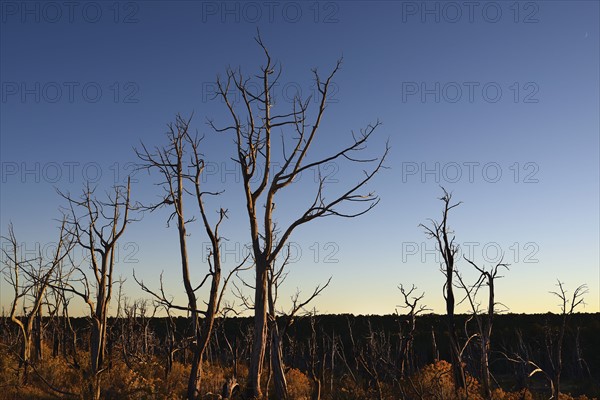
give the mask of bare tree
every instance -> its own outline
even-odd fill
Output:
[[[356,356],[357,365],[364,371],[366,375],[367,390],[375,390],[377,395],[378,400],[384,400],[383,384],[385,377],[385,373],[391,364],[390,354],[391,352],[390,338],[385,332],[372,330],[371,321],[369,318],[367,321],[368,330],[368,334],[362,347]]]
[[[315,313],[311,313],[309,317],[311,332],[310,338],[308,340],[307,346],[309,370],[309,375],[314,384],[311,400],[321,400],[322,382],[323,384],[324,378],[326,356],[325,345],[321,346],[322,357],[319,357],[319,347],[318,343],[315,317]],[[322,335],[323,344],[326,339],[326,335]],[[332,367],[331,373],[333,373],[333,369]]]
[[[466,377],[456,330],[455,313],[455,297],[453,291],[453,286],[455,270],[455,257],[458,251],[458,247],[454,242],[455,237],[448,225],[448,217],[450,210],[460,205],[462,202],[452,203],[452,195],[442,188],[444,194],[440,199],[444,204],[441,223],[430,219],[431,226],[420,224],[428,237],[436,240],[439,251],[442,257],[440,268],[446,279],[443,288],[444,297],[446,304],[447,324],[449,339],[454,381],[458,388],[466,388]]]
[[[142,163],[139,168],[151,171],[157,170],[163,180],[158,184],[163,190],[161,202],[145,207],[151,211],[164,207],[173,208],[168,223],[173,219],[176,219],[179,241],[182,277],[188,304],[184,306],[176,305],[164,292],[161,275],[160,292],[149,289],[143,282],[136,280],[143,290],[152,295],[159,303],[167,308],[189,312],[194,333],[192,366],[188,382],[187,397],[190,400],[200,399],[201,393],[202,361],[210,341],[215,321],[227,283],[232,275],[243,266],[245,260],[230,272],[224,280],[222,278],[222,272],[220,246],[221,237],[219,231],[221,224],[227,216],[227,210],[222,208],[219,210],[216,223],[211,223],[204,204],[204,196],[216,196],[221,192],[208,192],[201,189],[201,179],[205,166],[205,162],[200,153],[201,138],[192,136],[189,131],[191,118],[185,119],[178,115],[174,124],[169,124],[167,135],[167,146],[157,147],[152,151],[142,144],[142,149],[135,152]],[[184,198],[185,194],[192,194],[195,198],[205,232],[210,241],[209,249],[207,258],[209,269],[204,278],[198,285],[193,286],[190,271],[190,263],[188,255],[187,226],[194,218],[187,217],[184,208]],[[205,309],[199,309],[197,292],[208,280],[210,289]],[[193,186],[190,190],[187,185]]]
[[[33,260],[23,259],[12,223],[8,228],[8,237],[2,237],[10,243],[10,251],[4,248],[2,250],[5,256],[6,271],[5,276],[6,281],[12,286],[14,291],[9,318],[19,329],[22,340],[21,348],[19,353],[20,363],[24,368],[23,382],[27,382],[27,372],[32,359],[31,351],[34,346],[34,336],[36,336],[35,345],[36,351],[34,360],[41,358],[41,312],[46,292],[51,283],[55,271],[72,248],[72,243],[68,234],[65,229],[65,220],[61,224],[57,245],[51,260],[44,260],[42,253]],[[19,318],[16,313],[21,306],[23,310],[23,317]],[[34,321],[37,321],[37,327],[34,334]]]
[[[165,380],[171,374],[175,359],[175,354],[181,350],[181,341],[176,340],[176,324],[171,313],[171,309],[167,307],[164,307],[167,316],[165,319],[165,346],[164,351],[166,359],[165,372]]]
[[[413,284],[409,290],[405,289],[401,283],[399,289],[403,297],[403,304],[397,306],[408,310],[408,317],[406,333],[401,333],[400,362],[400,375],[404,378],[409,373],[414,372],[413,353],[413,346],[414,336],[416,329],[416,317],[429,309],[424,305],[417,305],[424,297],[424,292],[417,296],[412,294],[418,289]]]
[[[549,292],[560,299],[560,324],[558,329],[553,329],[547,324],[545,328],[546,352],[549,366],[544,369],[540,364],[533,361],[530,356],[531,351],[524,342],[521,332],[517,331],[519,349],[513,355],[509,355],[505,352],[501,352],[505,359],[519,366],[518,371],[519,383],[521,387],[527,387],[528,383],[521,376],[527,374],[527,378],[531,378],[533,375],[540,374],[547,380],[550,386],[551,395],[550,399],[556,400],[561,398],[560,393],[560,382],[562,370],[562,348],[570,317],[580,305],[585,305],[584,297],[588,292],[587,284],[579,285],[574,291],[572,296],[568,296],[563,282],[557,281],[558,290]],[[526,371],[531,368],[530,372]]]
[[[495,266],[488,270],[484,267],[480,267],[471,260],[465,257],[466,261],[474,267],[480,274],[476,282],[471,286],[466,285],[460,273],[456,273],[460,288],[464,289],[465,293],[464,300],[468,300],[470,306],[472,311],[472,316],[475,320],[477,324],[477,337],[479,338],[480,350],[480,365],[481,381],[485,397],[488,399],[492,399],[491,386],[491,375],[489,366],[491,346],[491,339],[494,315],[498,304],[495,300],[495,291],[494,280],[503,277],[498,275],[498,271],[500,267],[508,269],[508,264],[503,263],[501,259]],[[488,302],[487,309],[484,316],[481,315],[480,306],[476,298],[479,291],[484,285],[488,287]]]
[[[577,377],[586,378],[593,380],[591,372],[588,363],[584,357],[583,352],[581,345],[580,339],[581,327],[577,326],[575,335],[573,355],[575,360],[576,370]]]
[[[584,297],[588,292],[587,285],[583,284],[577,287],[570,298],[567,294],[568,293],[562,282],[557,282],[558,290],[549,292],[559,298],[561,311],[560,318],[560,324],[558,329],[552,329],[548,323],[545,329],[546,353],[549,366],[544,369],[542,365],[531,360],[530,351],[523,341],[520,331],[517,332],[520,349],[512,355],[502,352],[503,356],[509,361],[518,365],[520,370],[526,370],[528,367],[532,369],[527,376],[529,378],[537,374],[541,374],[548,382],[551,390],[551,395],[550,399],[558,400],[560,397],[560,384],[562,369],[562,348],[570,317],[580,305],[585,305]],[[520,382],[522,386],[526,386],[526,382]]]
[[[128,367],[133,370],[134,366],[131,360],[136,360],[144,364],[151,362],[153,355],[153,349],[157,346],[156,337],[150,326],[151,321],[155,318],[158,306],[155,302],[151,314],[149,312],[149,303],[147,299],[140,299],[130,302],[125,298],[123,304],[123,314],[121,317],[117,311],[117,320],[119,324],[118,335],[115,339],[120,341],[120,349],[123,356],[123,359]]]
[[[550,376],[552,391],[552,399],[559,399],[561,374],[563,369],[562,360],[562,348],[566,331],[568,328],[568,324],[570,317],[575,311],[578,306],[585,305],[584,301],[584,297],[588,292],[587,285],[583,284],[577,287],[571,296],[566,295],[568,292],[561,281],[557,281],[558,290],[550,292],[560,300],[561,322],[557,332],[552,333],[548,327],[546,333],[547,352],[550,363],[550,370],[548,374]]]
[[[74,295],[68,291],[68,281],[73,270],[72,264],[70,270],[65,267],[56,270],[55,286],[53,286],[53,292],[57,297],[57,306],[62,309],[61,317],[62,327],[60,328],[62,336],[62,356],[66,363],[76,370],[79,370],[81,366],[76,346],[77,340],[77,332],[73,326],[69,312],[69,305]]]
[[[114,270],[116,262],[117,243],[122,236],[127,226],[132,220],[129,215],[132,205],[130,201],[130,178],[126,187],[115,185],[113,195],[108,194],[108,201],[98,200],[88,184],[79,199],[59,192],[68,202],[68,206],[65,210],[65,218],[67,218],[67,230],[73,237],[76,243],[89,254],[85,261],[90,263],[91,277],[79,266],[73,265],[67,282],[61,282],[59,287],[80,297],[89,308],[91,319],[89,383],[87,397],[96,400],[100,398],[100,375],[105,369],[105,357],[107,341],[107,322],[109,307],[113,292]],[[92,294],[92,284],[95,290]]]
[[[273,271],[275,260],[285,247],[295,229],[318,218],[332,216],[352,218],[368,212],[378,203],[378,197],[374,193],[359,194],[361,190],[381,168],[388,151],[387,145],[381,157],[370,159],[357,158],[352,155],[363,150],[379,124],[370,125],[358,135],[353,135],[351,143],[328,156],[312,161],[308,160],[311,146],[315,141],[325,111],[332,79],[341,67],[341,59],[324,81],[317,71],[313,70],[317,91],[317,109],[313,120],[309,121],[309,109],[313,99],[295,98],[292,110],[276,113],[272,90],[281,75],[281,68],[275,64],[259,35],[256,40],[264,53],[266,64],[262,66],[258,76],[260,88],[256,93],[250,80],[239,71],[228,70],[225,79],[217,78],[217,97],[222,98],[229,112],[232,123],[223,127],[217,127],[213,122],[208,121],[216,132],[234,131],[237,154],[236,161],[240,168],[249,224],[253,260],[255,264],[254,303],[254,328],[253,347],[246,390],[246,395],[251,398],[263,397],[260,385],[268,336],[268,281],[269,271]],[[286,227],[279,229],[275,222],[275,206],[278,195],[304,172],[312,169],[319,171],[319,178],[313,199],[306,208]],[[340,160],[361,163],[373,162],[374,166],[359,180],[338,194],[325,193],[327,177],[320,174],[320,166]],[[292,133],[281,137],[282,164],[276,167],[274,163],[274,129],[289,129]],[[356,202],[368,204],[358,212],[347,212],[340,209],[341,204]],[[238,94],[241,100],[237,102],[233,93]]]

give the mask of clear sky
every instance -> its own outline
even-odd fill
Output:
[[[221,230],[228,239],[225,263],[231,269],[249,241],[243,199],[232,161],[232,137],[211,132],[205,119],[227,122],[223,103],[211,100],[215,78],[231,65],[253,75],[263,63],[262,54],[253,39],[257,28],[283,71],[280,87],[275,88],[279,110],[286,110],[297,90],[307,97],[314,90],[311,67],[327,74],[340,56],[344,57],[315,152],[321,154],[350,142],[350,133],[378,120],[382,122],[367,152],[380,155],[388,138],[392,148],[385,170],[368,185],[382,200],[371,213],[352,220],[326,219],[301,227],[291,239],[296,253],[280,304],[299,288],[305,292],[332,277],[331,286],[312,304],[322,313],[391,314],[400,302],[399,284],[415,285],[425,292],[424,302],[436,312],[443,312],[442,278],[432,248],[418,224],[441,216],[441,184],[464,203],[451,214],[450,223],[463,250],[481,265],[492,266],[501,251],[511,267],[497,284],[497,299],[514,312],[558,311],[557,301],[550,293],[559,278],[572,290],[584,282],[590,287],[585,311],[600,312],[599,227],[599,3],[595,1],[472,2],[406,1],[199,2],[185,1],[78,2],[2,1],[0,10],[1,158],[0,227],[4,235],[10,221],[27,251],[50,248],[58,228],[59,206],[64,205],[54,188],[77,193],[87,179],[98,185],[99,193],[124,180],[136,159],[132,149],[142,141],[151,146],[164,143],[164,132],[177,113],[187,116],[194,112],[193,127],[206,136],[203,151],[211,167],[206,179],[209,187],[226,189],[218,202],[208,203],[215,210],[222,204],[231,211]],[[125,288],[130,298],[142,297],[132,278],[132,270],[155,288],[163,270],[168,291],[183,301],[175,227],[166,228],[166,213],[155,213],[128,227],[120,247],[118,273],[127,279]],[[305,173],[298,190],[277,203],[277,219],[284,224],[309,199],[312,177]],[[201,254],[206,238],[197,223],[190,227],[194,275],[201,278],[207,266]],[[332,163],[330,189],[333,194],[355,181],[360,170]],[[137,173],[131,193],[136,200],[150,201],[158,196],[153,177]],[[3,281],[0,285],[1,307],[10,305],[11,288]],[[462,260],[457,266],[469,280],[476,276]]]

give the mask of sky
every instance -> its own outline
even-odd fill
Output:
[[[244,255],[250,238],[239,174],[231,158],[235,150],[232,136],[211,131],[207,119],[223,125],[229,122],[223,101],[213,99],[215,79],[231,66],[252,77],[266,61],[254,38],[258,32],[283,73],[274,92],[277,110],[290,111],[295,93],[307,97],[314,93],[313,67],[325,76],[343,56],[343,64],[332,85],[332,95],[311,157],[328,154],[352,142],[352,133],[381,121],[364,155],[380,157],[388,140],[391,148],[385,167],[366,187],[381,198],[374,210],[356,219],[322,219],[300,227],[290,239],[294,257],[280,295],[280,309],[285,310],[297,289],[306,294],[332,277],[331,285],[310,305],[322,313],[387,314],[402,310],[398,285],[415,286],[426,295],[422,301],[435,312],[444,313],[443,281],[434,245],[418,225],[441,217],[441,185],[463,203],[451,212],[449,221],[462,253],[488,269],[502,259],[511,266],[497,282],[496,298],[512,313],[560,312],[553,290],[558,279],[572,292],[580,284],[588,284],[585,312],[600,312],[599,121],[599,3],[595,1],[328,1],[262,2],[174,1],[82,2],[0,1],[0,157],[1,161],[0,232],[6,236],[11,221],[24,253],[47,252],[56,241],[63,200],[55,190],[78,194],[89,181],[100,196],[132,175],[132,198],[147,203],[158,199],[157,177],[135,171],[135,147],[163,145],[167,126],[178,113],[187,118],[193,113],[192,127],[205,137],[201,146],[208,166],[204,184],[225,193],[207,203],[214,217],[219,207],[229,208],[229,217],[223,224],[225,269],[231,269]],[[162,271],[167,291],[184,304],[176,228],[166,226],[168,213],[159,210],[128,226],[119,246],[117,273],[125,279],[124,291],[131,300],[145,296],[133,280],[133,271],[149,286],[157,289]],[[314,171],[306,173],[277,203],[276,219],[282,227],[310,202],[316,185]],[[336,161],[326,166],[331,197],[360,179],[362,167]],[[189,226],[193,277],[199,282],[208,268],[203,251],[207,239],[198,223]],[[5,311],[13,298],[10,285],[0,282],[0,304]],[[457,267],[469,282],[476,280],[475,271],[461,258]]]

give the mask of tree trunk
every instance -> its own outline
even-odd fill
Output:
[[[53,342],[52,349],[52,357],[54,358],[58,357],[60,350],[60,346],[61,340],[60,335],[57,331],[57,330],[56,326],[53,331],[53,335],[52,338]]]
[[[22,384],[26,384],[28,380],[28,376],[29,364],[31,360],[32,337],[30,333],[26,333],[23,330],[23,343],[21,349],[21,357],[20,364],[23,368],[24,372],[22,378]]]
[[[103,359],[102,355],[103,347],[103,333],[105,332],[102,321],[95,317],[94,324],[93,322],[91,330],[90,357],[91,357],[90,364],[89,391],[88,395],[90,400],[100,400],[100,373],[102,366]]]
[[[187,397],[188,400],[195,400],[200,398],[201,383],[202,371],[202,356],[198,350],[194,350],[193,354],[190,374],[188,382]]]
[[[560,395],[560,371],[559,373],[555,374],[553,378],[552,379],[552,395],[551,399],[556,400],[558,400]]]
[[[491,380],[489,366],[489,356],[490,342],[488,337],[484,336],[482,339],[482,345],[481,364],[482,374],[481,378],[485,399],[492,400],[491,385]]]
[[[36,314],[35,318],[34,337],[34,359],[36,362],[43,360],[42,336],[42,312],[40,308]]]
[[[453,258],[447,267],[446,298],[447,318],[449,339],[450,343],[451,357],[454,381],[457,388],[466,388],[466,380],[460,352],[456,330],[454,312],[454,304],[455,304],[453,291],[452,287],[453,283]]]
[[[218,293],[218,288],[220,280],[220,274],[217,269],[213,276],[210,299],[206,317],[202,321],[202,326],[198,326],[196,333],[196,338],[197,342],[194,351],[191,371],[188,383],[188,400],[195,400],[200,398],[201,394],[202,365],[207,348],[208,348],[214,324],[214,320],[216,313],[216,305]]]
[[[267,339],[267,263],[263,254],[256,261],[256,284],[255,295],[254,322],[253,343],[247,387],[246,389],[247,397],[251,399],[261,399],[262,393],[260,382],[263,368]]]
[[[97,319],[95,319],[91,329],[90,353],[91,359],[90,370],[93,375],[97,374],[100,370],[102,365],[102,358],[101,354],[102,350],[102,322]]]
[[[287,384],[285,376],[284,367],[282,356],[281,340],[277,324],[273,316],[273,320],[271,324],[271,367],[274,378],[274,385],[276,398],[279,400],[286,400],[288,396],[287,391]]]
[[[314,384],[314,386],[312,395],[311,400],[321,400],[321,380],[315,377],[313,378]]]
[[[457,388],[466,388],[466,379],[462,362],[462,358],[460,354],[460,349],[458,343],[458,339],[455,330],[454,324],[452,322],[449,327],[449,337],[450,343],[451,359],[454,382]]]
[[[439,353],[437,348],[437,344],[436,340],[435,333],[433,326],[432,325],[431,329],[432,347],[433,361],[436,362],[439,360]]]
[[[173,332],[169,322],[167,322],[167,327],[166,350],[167,362],[165,370],[165,381],[171,373],[173,367],[174,359],[174,346],[175,341]]]

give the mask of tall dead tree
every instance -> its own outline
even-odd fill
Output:
[[[89,384],[85,398],[100,400],[100,382],[101,374],[105,369],[105,360],[107,340],[107,322],[115,279],[114,270],[117,260],[117,245],[131,219],[129,214],[132,207],[130,200],[130,178],[125,186],[115,186],[113,195],[108,195],[108,201],[97,200],[94,191],[88,184],[79,199],[59,192],[69,203],[64,212],[67,223],[67,230],[73,237],[76,243],[88,253],[83,262],[89,262],[89,270],[74,264],[66,282],[61,282],[60,289],[76,294],[85,302],[89,309],[91,320],[90,347],[90,363],[87,377]]]
[[[551,390],[551,395],[550,399],[557,400],[561,398],[560,393],[560,384],[562,371],[563,367],[562,362],[562,349],[570,318],[578,307],[585,304],[584,297],[588,292],[587,284],[583,284],[577,287],[571,296],[567,295],[567,291],[562,282],[558,281],[557,286],[559,290],[550,292],[560,300],[559,306],[561,310],[560,319],[560,325],[556,328],[552,328],[548,322],[545,329],[546,354],[548,361],[548,366],[544,368],[543,364],[532,361],[529,353],[531,352],[524,343],[520,331],[517,331],[520,349],[512,355],[502,353],[507,360],[518,365],[520,370],[532,369],[527,375],[528,378],[540,373],[548,382]],[[522,384],[527,382],[521,382],[522,386],[527,386]]]
[[[189,133],[191,119],[185,119],[178,115],[174,124],[168,124],[167,143],[164,147],[155,147],[152,152],[142,143],[142,150],[136,150],[136,154],[141,161],[140,169],[158,172],[162,179],[158,185],[164,190],[158,203],[145,207],[151,211],[165,207],[173,210],[167,221],[176,220],[178,232],[182,278],[188,304],[184,306],[174,304],[165,294],[161,280],[159,292],[151,290],[142,282],[136,280],[143,290],[152,295],[160,304],[169,309],[182,310],[190,313],[193,335],[193,356],[187,391],[187,400],[195,400],[201,397],[202,362],[213,332],[214,324],[227,283],[232,275],[241,268],[245,260],[230,272],[223,281],[222,272],[220,246],[221,237],[219,231],[221,224],[227,216],[227,210],[222,208],[218,211],[216,222],[211,222],[204,203],[205,196],[215,196],[221,193],[202,191],[201,183],[205,162],[200,153],[201,139]],[[210,241],[210,246],[207,257],[208,271],[202,281],[195,286],[192,282],[188,249],[188,237],[187,224],[195,219],[188,217],[184,209],[184,196],[188,193],[192,194],[197,205],[204,230]],[[197,292],[208,280],[210,287],[205,309],[199,309]]]
[[[260,89],[256,91],[251,78],[244,76],[241,71],[227,70],[226,79],[217,78],[217,96],[223,100],[231,117],[231,124],[220,127],[209,121],[215,132],[233,132],[237,151],[235,160],[240,168],[250,231],[251,252],[255,266],[254,301],[254,332],[252,353],[246,390],[246,396],[250,398],[262,398],[260,379],[262,374],[268,337],[268,274],[296,228],[320,217],[337,216],[352,218],[368,212],[378,203],[378,197],[372,193],[359,194],[361,190],[381,168],[388,151],[388,145],[380,158],[362,159],[352,156],[365,148],[373,133],[380,124],[369,125],[358,135],[353,135],[350,144],[322,158],[309,159],[311,146],[315,141],[325,110],[333,78],[340,68],[341,60],[337,62],[331,73],[323,80],[317,71],[313,70],[317,92],[315,117],[310,121],[309,110],[313,98],[303,99],[296,97],[291,110],[276,112],[276,105],[272,94],[281,74],[281,67],[275,64],[259,35],[256,40],[264,52],[265,63],[257,77]],[[275,206],[278,195],[304,172],[312,170],[319,171],[313,200],[287,227],[277,227],[275,221]],[[327,176],[320,175],[320,166],[341,160],[359,163],[373,162],[373,166],[362,178],[339,193],[325,193]],[[273,135],[275,130],[290,130],[281,136],[282,163],[276,166],[274,155],[276,140]],[[341,211],[342,203],[362,202],[368,205],[357,212]]]
[[[450,211],[461,204],[461,202],[453,204],[451,200],[452,195],[443,188],[443,195],[440,199],[444,204],[441,222],[430,219],[431,226],[420,224],[428,238],[432,238],[436,241],[442,260],[440,263],[440,269],[446,278],[443,288],[443,293],[446,304],[447,325],[451,356],[451,362],[453,370],[453,377],[457,388],[466,388],[466,379],[456,327],[455,316],[455,299],[453,288],[455,269],[455,257],[458,251],[458,247],[454,242],[455,237],[448,225],[448,216]]]
[[[546,335],[547,354],[549,359],[550,369],[547,374],[549,375],[551,381],[552,395],[551,399],[559,399],[561,375],[563,367],[562,362],[562,348],[566,331],[568,328],[568,323],[572,314],[574,313],[577,307],[584,304],[584,297],[588,290],[587,285],[584,284],[577,287],[571,296],[567,295],[567,291],[562,282],[558,281],[557,286],[559,290],[550,292],[554,295],[557,296],[560,302],[561,316],[561,322],[557,332],[550,332],[550,328],[547,328]]]
[[[8,236],[2,238],[8,241],[11,249],[3,248],[4,262],[6,266],[5,279],[13,287],[14,293],[11,305],[9,319],[18,326],[22,341],[19,353],[20,365],[24,367],[23,382],[27,382],[27,373],[30,362],[39,360],[41,356],[41,326],[40,322],[42,307],[46,292],[52,281],[55,271],[72,248],[72,243],[65,229],[65,220],[61,224],[58,241],[51,260],[45,260],[42,254],[32,260],[23,259],[12,223],[8,228]],[[17,314],[20,307],[22,307],[24,315],[20,318]],[[34,333],[34,323],[37,319],[38,325]],[[36,356],[32,357],[32,350],[35,346]]]
[[[459,287],[465,291],[465,299],[468,301],[472,311],[472,315],[477,324],[477,336],[479,340],[480,348],[480,374],[483,391],[486,399],[492,399],[491,381],[492,379],[489,366],[491,346],[491,339],[494,315],[498,304],[495,300],[495,279],[502,277],[497,274],[500,267],[508,269],[508,264],[503,263],[501,259],[495,266],[488,270],[484,267],[480,267],[471,260],[465,257],[466,261],[474,267],[480,274],[476,282],[470,286],[466,285],[461,275],[457,272],[456,276],[459,282]],[[476,299],[479,291],[484,285],[488,287],[488,300],[487,309],[482,317],[480,306]]]

